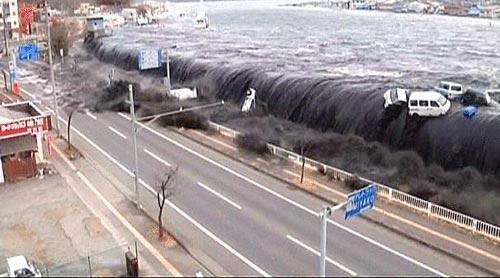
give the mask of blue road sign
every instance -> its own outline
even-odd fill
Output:
[[[143,49],[139,49],[139,58],[138,60],[139,64],[139,70],[143,71],[141,70],[155,69],[160,67],[160,50],[157,48],[147,48]]]
[[[348,195],[347,200],[345,215],[345,220],[349,219],[358,215],[364,211],[372,208],[376,199],[376,193],[377,189],[375,185],[371,184],[359,190],[353,192]]]
[[[38,44],[28,43],[26,44],[20,45],[18,48],[18,56],[19,60],[38,60],[39,54]]]

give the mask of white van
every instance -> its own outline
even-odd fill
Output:
[[[439,93],[434,91],[417,91],[411,93],[408,103],[409,113],[410,116],[416,115],[421,116],[439,116],[444,115],[448,112],[451,107],[451,102]]]
[[[386,108],[392,105],[406,105],[408,97],[410,93],[410,91],[406,89],[398,88],[394,88],[387,90],[384,94],[385,103],[384,104],[384,108]]]
[[[439,86],[434,89],[449,99],[456,99],[461,97],[464,92],[463,87],[462,85],[457,83],[445,81],[441,81],[443,82],[440,82]]]

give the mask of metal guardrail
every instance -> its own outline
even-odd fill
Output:
[[[496,226],[461,213],[419,198],[385,185],[363,178],[358,178],[364,182],[377,185],[377,194],[391,202],[394,202],[423,213],[430,217],[434,217],[458,226],[470,231],[487,237],[500,242],[500,227]],[[328,174],[337,180],[342,181],[346,181],[355,177],[355,175],[346,171],[334,167],[306,157],[304,157],[306,167],[320,171],[324,174]],[[267,147],[269,152],[274,155],[288,160],[302,166],[302,156],[298,154],[272,144],[267,143]],[[209,128],[224,136],[234,139],[242,134],[237,131],[209,121]]]

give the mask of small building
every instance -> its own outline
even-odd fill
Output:
[[[2,0],[0,3],[0,29],[2,33],[6,27],[8,39],[19,40],[19,29],[20,25],[19,23],[18,4],[17,0],[6,1]],[[5,27],[3,21],[5,16],[6,25]],[[5,11],[5,15],[4,14]]]
[[[92,16],[88,16],[86,19],[86,28],[87,32],[104,32],[104,17],[99,15],[96,15]]]
[[[101,36],[105,34],[104,17],[100,15],[91,15],[93,16],[88,16],[86,19],[86,39],[93,39]]]
[[[467,16],[466,9],[462,4],[452,3],[450,4],[445,4],[444,6],[443,13],[447,15],[458,16]]]
[[[129,23],[137,23],[138,14],[136,9],[134,8],[126,8],[124,9],[123,9],[121,14],[125,21]]]
[[[47,134],[51,129],[51,117],[43,112],[31,102],[16,102],[18,103],[4,104],[0,105],[0,183],[9,182],[14,182],[18,180],[35,176],[37,173],[38,165],[45,162],[51,153],[51,137]]]

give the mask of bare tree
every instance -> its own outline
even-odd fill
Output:
[[[163,211],[166,199],[170,198],[174,193],[173,189],[175,185],[174,178],[176,174],[178,169],[177,168],[169,170],[159,185],[159,188],[157,192],[157,201],[159,209],[158,216],[159,239],[161,240],[163,237],[163,223],[162,219]]]

